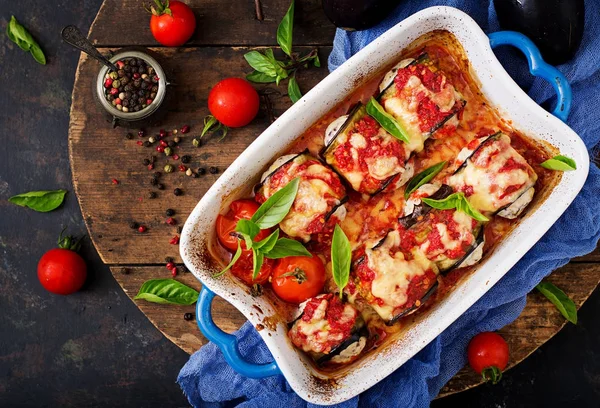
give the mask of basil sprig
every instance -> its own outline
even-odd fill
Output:
[[[17,195],[9,198],[8,201],[14,204],[32,209],[39,212],[49,212],[59,207],[64,200],[65,195],[67,191],[60,189],[62,190],[46,191],[33,191]]]
[[[570,322],[577,324],[577,310],[573,301],[560,289],[551,283],[549,282],[540,282],[536,287],[536,289],[552,302],[564,317]]]
[[[288,94],[293,103],[295,103],[300,99],[302,98],[302,94],[299,88],[299,86],[295,77],[296,76],[292,77],[291,77],[288,83]]]
[[[336,223],[332,239],[331,252],[332,274],[335,283],[339,289],[339,296],[342,297],[343,291],[349,280],[351,261],[351,248],[349,240],[340,226]]]
[[[422,201],[433,208],[441,210],[454,209],[465,213],[475,220],[482,222],[486,222],[490,220],[477,210],[471,206],[468,200],[462,192],[458,192],[452,194],[445,198],[439,200],[428,198],[421,198]]]
[[[154,303],[165,304],[188,305],[194,304],[198,298],[198,292],[194,289],[180,282],[173,279],[153,279],[144,282],[138,293],[134,299],[142,299]]]
[[[287,238],[279,238],[279,228],[266,238],[258,242],[253,241],[261,230],[270,228],[282,221],[289,212],[297,194],[300,178],[295,178],[281,189],[276,192],[261,205],[250,220],[240,219],[236,225],[235,231],[245,242],[246,248],[252,251],[253,257],[253,279],[257,278],[265,258],[276,259],[292,256],[312,256],[300,242]],[[238,248],[229,265],[213,277],[219,277],[229,270],[238,260],[242,252],[240,241],[238,241]]]
[[[557,155],[552,158],[547,160],[540,164],[543,167],[547,169],[559,171],[571,171],[576,170],[576,162],[572,159],[568,157],[561,155]]]
[[[409,196],[420,187],[425,184],[432,180],[443,168],[447,162],[443,161],[424,170],[411,178],[407,184],[405,189],[404,196],[407,200]]]
[[[258,51],[250,51],[243,56],[254,71],[246,76],[247,80],[257,83],[275,83],[279,85],[280,81],[289,77],[288,88],[288,94],[293,103],[300,99],[301,95],[296,79],[295,74],[299,68],[307,68],[311,60],[315,67],[320,67],[320,62],[317,49],[312,50],[303,56],[293,52],[293,25],[295,6],[295,1],[293,0],[279,25],[277,31],[277,41],[281,49],[287,57],[283,60],[276,59],[272,49],[267,49],[262,53]]]
[[[366,110],[369,116],[376,120],[386,131],[399,140],[409,144],[410,139],[406,131],[398,121],[393,116],[386,112],[382,106],[377,101],[374,97],[371,97],[366,106]]]
[[[24,51],[29,51],[35,60],[40,64],[45,65],[46,63],[46,58],[42,50],[39,45],[27,30],[18,22],[14,16],[11,16],[11,19],[7,26],[7,35],[9,39],[20,47]]]

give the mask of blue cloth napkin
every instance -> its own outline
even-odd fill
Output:
[[[515,320],[525,306],[527,294],[550,272],[567,263],[571,258],[591,252],[596,247],[600,234],[600,170],[592,163],[589,176],[582,191],[561,218],[509,273],[462,316],[419,353],[391,375],[358,397],[339,405],[343,407],[427,407],[443,385],[466,364],[465,351],[469,341],[477,332],[497,330]],[[232,406],[270,408],[288,408],[313,406],[298,398],[282,376],[256,380],[243,377],[232,370],[215,344],[207,344],[190,358],[179,374],[178,381],[193,407],[219,407]],[[586,5],[585,35],[581,47],[573,60],[559,67],[568,79],[573,89],[573,107],[568,123],[583,139],[590,152],[600,142],[600,112],[595,101],[600,92],[600,0],[587,0]],[[444,4],[456,7],[471,15],[486,32],[500,31],[492,1],[472,0],[437,1],[417,0],[405,0],[389,18],[374,28],[360,32],[337,31],[329,61],[329,70],[334,70],[352,55],[398,22],[421,9],[434,5]],[[533,79],[528,72],[524,59],[508,49],[500,49],[497,54],[511,75],[534,100],[546,107],[552,106],[556,99],[551,86],[541,79]],[[240,340],[241,353],[251,362],[264,363],[272,361],[271,355],[253,327],[247,323],[235,334]]]

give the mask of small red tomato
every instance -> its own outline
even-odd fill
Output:
[[[248,81],[238,78],[227,78],[216,84],[209,93],[208,102],[208,107],[211,113],[219,122],[228,127],[236,128],[244,126],[251,122],[257,114],[259,109],[259,97],[257,92]]]
[[[189,40],[195,31],[196,25],[195,15],[189,6],[182,2],[176,0],[168,1],[161,0],[156,5],[151,8],[152,14],[150,25],[151,31],[155,39],[162,45],[171,47],[180,46]]]
[[[325,268],[323,263],[319,257],[313,255],[312,257],[302,256],[294,256],[282,258],[273,272],[272,282],[272,287],[277,296],[283,300],[290,303],[298,304],[321,293],[325,283]]]
[[[231,268],[231,273],[247,285],[251,286],[254,284],[262,284],[266,283],[271,275],[274,262],[273,260],[265,258],[256,279],[252,279],[253,271],[253,256],[251,251],[243,251],[239,259]]]
[[[482,332],[475,336],[469,343],[467,352],[469,363],[473,370],[482,375],[484,381],[491,381],[494,385],[502,378],[502,372],[507,366],[509,359],[509,351],[508,344],[499,334],[491,332]]]
[[[85,262],[80,255],[76,252],[80,246],[80,242],[69,236],[65,237],[61,235],[59,242],[59,248],[55,248],[48,251],[43,255],[38,264],[37,271],[39,280],[43,287],[50,292],[57,294],[66,295],[76,292],[83,286],[87,276],[87,268]]]
[[[236,251],[237,249],[239,239],[230,233],[235,231],[236,224],[241,219],[251,219],[259,206],[254,200],[243,199],[241,200],[237,200],[231,203],[229,212],[224,215],[220,215],[217,217],[216,226],[217,236],[220,243],[226,248],[231,251]],[[265,229],[260,231],[253,241],[260,241],[269,236],[272,231],[269,229]],[[241,244],[242,249],[246,249],[245,243],[242,239]]]

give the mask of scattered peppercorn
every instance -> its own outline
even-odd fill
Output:
[[[166,267],[168,270],[172,270],[176,265],[172,262],[168,262],[166,265]]]
[[[177,134],[178,132],[178,130],[177,129],[173,129],[172,132],[173,134]]]
[[[213,166],[212,165],[209,169],[209,172],[212,174],[218,174],[219,171],[217,167]]]
[[[159,134],[160,138],[163,138],[167,136],[167,132],[163,129],[160,129]]]
[[[171,156],[173,152],[172,148],[171,147],[168,147],[164,148],[164,154],[167,156]]]
[[[130,228],[133,229],[137,229],[139,228],[139,224],[136,222],[131,222],[129,225]]]
[[[185,173],[188,176],[192,176],[193,174],[192,170],[189,168],[188,168]]]
[[[179,243],[179,239],[180,241],[179,235],[178,237],[177,235],[172,238],[171,237],[170,244],[173,245],[178,245]]]
[[[145,233],[147,231],[147,227],[143,225],[142,225],[138,227],[138,232],[143,233]]]
[[[188,125],[184,125],[181,129],[181,133],[183,133],[184,134],[189,132],[190,130],[190,126]]]
[[[146,132],[142,129],[138,131],[138,137],[144,137],[145,133]]]
[[[163,146],[160,145],[156,147],[156,151],[161,152],[159,153],[163,153],[165,149]]]
[[[148,193],[148,198],[151,199],[155,199],[157,196],[158,195],[154,192],[152,191]]]
[[[198,178],[200,176],[196,173],[192,173],[192,177],[194,178]]]
[[[168,145],[168,147],[172,148],[176,146],[176,143],[172,140],[167,143]]]
[[[150,160],[146,158],[146,159],[143,160],[143,164],[147,166],[150,164]]]
[[[169,256],[165,257],[165,262],[167,263],[172,262],[174,261],[172,257],[167,257]]]
[[[176,196],[180,196],[184,193],[183,192],[180,188],[175,188],[174,191],[174,195]]]
[[[182,226],[178,226],[176,229],[176,232],[179,234],[181,234],[183,228]]]
[[[181,172],[185,172],[187,169],[187,167],[183,165],[179,165],[178,168],[179,171]]]
[[[181,139],[180,137],[174,137],[173,140],[176,144],[180,143]]]
[[[168,208],[165,212],[167,217],[171,217],[171,216],[175,215],[175,210]]]
[[[164,166],[164,169],[165,173],[172,173],[174,170],[174,166],[170,164],[168,164]]]
[[[158,180],[155,178],[151,178],[150,183],[151,185],[156,186],[158,184]]]
[[[205,175],[206,173],[206,169],[202,167],[200,168],[198,168],[197,173],[200,175]]]
[[[135,143],[139,146],[143,146],[143,142],[142,141],[138,141]]]
[[[144,141],[143,144],[144,147],[150,147],[151,145],[152,144],[148,141]]]
[[[156,138],[154,136],[151,136],[151,138],[150,136],[148,140],[150,144],[151,142],[152,144],[156,142]]]
[[[165,147],[169,146],[168,145],[168,143],[163,140],[162,140],[159,142],[160,146]]]
[[[194,315],[191,313],[185,313],[184,316],[184,320],[189,321],[193,320],[194,319]]]
[[[171,273],[173,277],[176,277],[177,275],[177,267],[175,267],[171,269]]]
[[[157,184],[156,188],[160,190],[162,190],[166,187],[162,184],[160,183],[158,184]]]
[[[161,175],[161,173],[157,171],[158,172],[154,172],[153,177],[158,179]]]
[[[173,154],[172,157],[173,160],[177,160],[179,159],[179,155],[177,154]]]
[[[126,138],[126,139],[130,140],[133,139],[133,134],[128,132],[125,136]]]
[[[153,170],[154,168],[154,163],[153,165],[152,163],[147,166],[147,167],[149,171]]]
[[[195,138],[192,141],[193,146],[195,147],[199,147],[201,143],[200,143],[199,139]]]
[[[177,222],[174,218],[170,217],[166,220],[166,223],[169,225],[176,225],[177,223]]]
[[[189,163],[190,161],[190,157],[189,155],[185,155],[181,157],[181,162],[185,164]]]

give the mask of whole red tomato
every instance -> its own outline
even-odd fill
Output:
[[[231,273],[247,285],[251,286],[254,284],[262,284],[266,283],[271,275],[274,262],[273,260],[265,258],[256,279],[252,279],[253,271],[253,256],[251,251],[243,251],[239,259],[231,268]]]
[[[508,344],[499,334],[491,332],[482,332],[475,336],[469,343],[467,353],[470,366],[478,373],[480,373],[485,381],[491,381],[494,385],[502,378],[502,371],[506,368],[509,358],[509,351]]]
[[[189,6],[177,0],[169,1],[161,1],[157,2],[156,6],[151,6],[152,16],[150,22],[150,29],[155,39],[164,46],[181,46],[189,40],[195,31],[196,25],[195,15]]]
[[[323,263],[319,257],[313,255],[312,257],[302,256],[292,256],[281,259],[273,272],[272,281],[272,287],[277,296],[283,300],[290,303],[298,304],[321,293],[325,283],[325,268]]]
[[[43,255],[38,264],[37,270],[38,278],[43,287],[50,292],[57,294],[66,295],[76,292],[83,286],[87,276],[87,268],[85,262],[82,257],[76,252],[81,244],[72,237],[68,236],[63,238],[62,233],[59,242],[59,248],[55,248],[48,251]]]
[[[211,113],[219,122],[228,127],[236,128],[244,126],[251,122],[257,114],[259,109],[259,97],[257,91],[246,80],[238,78],[227,78],[216,84],[209,93],[208,102],[208,107]]]
[[[225,215],[218,215],[216,225],[217,236],[220,243],[226,248],[232,251],[236,251],[237,249],[239,239],[234,235],[230,234],[235,231],[236,224],[241,219],[251,219],[254,214],[260,206],[255,201],[247,199],[243,199],[241,200],[237,200],[231,203],[229,212]],[[260,231],[253,241],[260,241],[267,237],[272,231],[269,229],[265,229]],[[246,249],[245,243],[242,239],[241,244],[242,249]]]

